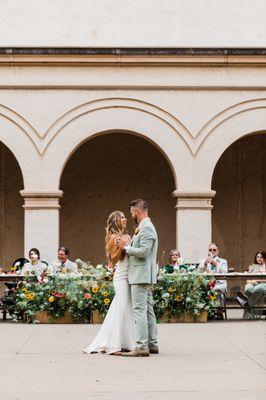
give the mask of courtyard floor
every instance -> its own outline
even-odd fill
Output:
[[[85,355],[81,349],[88,345],[99,329],[99,325],[29,325],[10,322],[0,322],[0,398],[4,400],[40,400],[45,399],[56,400],[110,399],[114,400],[149,399],[179,399],[186,400],[194,399],[261,400],[266,398],[266,320],[254,321],[228,320],[230,321],[212,321],[205,324],[158,324],[160,355],[152,355],[148,358],[126,358],[101,354]]]

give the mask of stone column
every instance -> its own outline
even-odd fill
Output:
[[[48,192],[44,191],[29,191],[23,190],[19,193],[24,197],[24,203],[23,207],[25,211],[24,234],[24,248],[25,256],[27,259],[30,248],[35,247],[39,249],[41,254],[41,259],[50,262],[57,259],[57,252],[59,245],[59,208],[60,210],[59,200],[64,193],[60,190]]]
[[[194,191],[183,191],[177,190],[172,193],[177,199],[176,207],[177,211],[176,216],[177,220],[176,224],[177,228],[177,247],[187,262],[197,262],[207,254],[209,244],[212,240],[212,230],[211,211],[213,207],[211,204],[212,200],[216,192],[212,190],[204,192]]]

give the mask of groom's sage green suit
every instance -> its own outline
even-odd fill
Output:
[[[139,225],[139,227],[133,238],[131,245],[126,247],[126,251],[129,257],[128,274],[128,278],[131,289],[132,302],[134,314],[136,331],[136,347],[142,349],[147,349],[148,347],[157,346],[157,333],[156,320],[153,308],[152,285],[156,283],[156,278],[157,272],[156,265],[158,242],[157,234],[154,226],[149,218],[145,218]]]

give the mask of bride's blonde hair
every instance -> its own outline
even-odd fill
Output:
[[[107,257],[109,257],[108,244],[110,239],[112,235],[122,236],[125,232],[124,232],[121,224],[121,220],[123,213],[120,211],[113,211],[109,216],[107,220],[107,224],[105,229],[106,233],[105,239],[106,247],[106,253]]]

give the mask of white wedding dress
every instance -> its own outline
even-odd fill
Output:
[[[135,341],[134,322],[131,298],[130,287],[128,283],[128,259],[126,255],[125,260],[117,262],[113,280],[115,292],[115,295],[101,327],[93,342],[84,350],[85,353],[104,352],[109,354],[120,351],[123,349],[132,350],[136,347]]]

